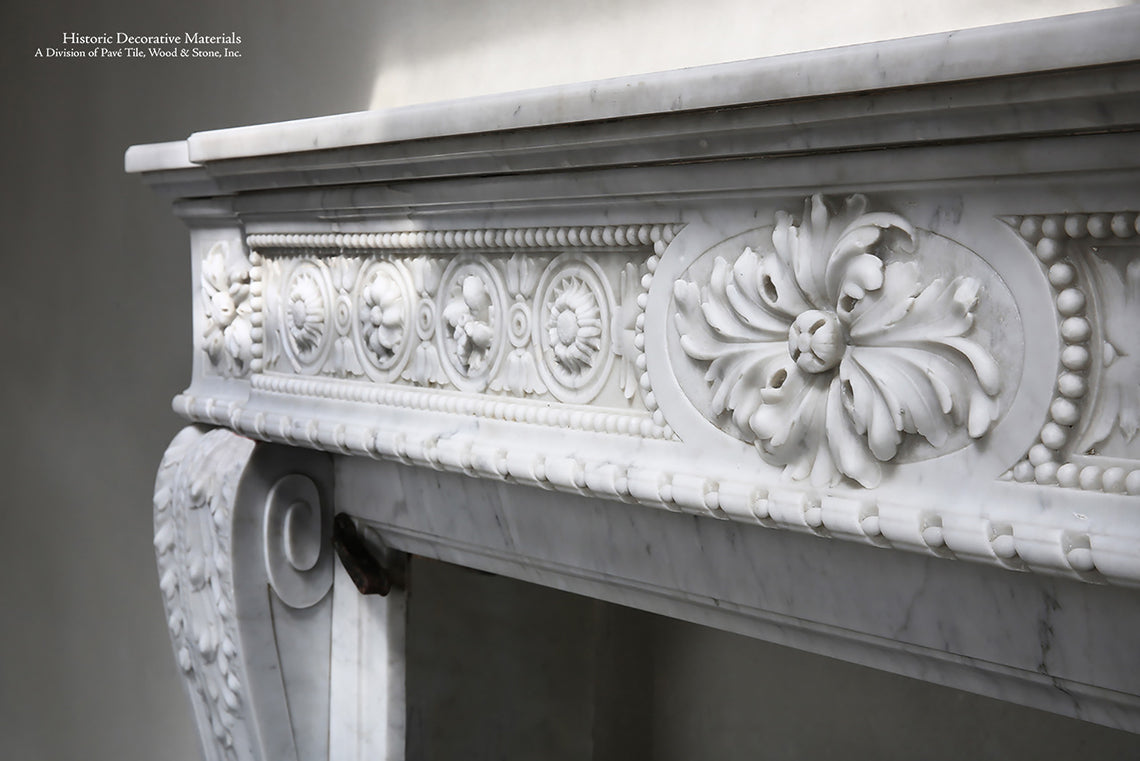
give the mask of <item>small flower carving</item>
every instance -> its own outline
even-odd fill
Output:
[[[470,274],[463,277],[460,287],[444,308],[442,316],[453,341],[455,354],[467,375],[472,376],[480,374],[485,368],[494,336],[494,330],[491,324],[492,298],[486,283],[478,275]]]
[[[201,292],[205,316],[205,325],[203,333],[203,347],[211,363],[226,375],[241,375],[245,373],[252,359],[252,329],[248,265],[227,265],[225,243],[219,243],[210,250],[202,262],[201,275]]]
[[[556,362],[563,372],[571,376],[580,375],[591,367],[601,345],[602,326],[600,309],[593,291],[578,277],[571,276],[566,278],[554,288],[546,327],[550,347]]]
[[[405,331],[405,299],[404,294],[398,283],[387,273],[379,272],[364,290],[361,298],[360,315],[363,337],[367,347],[382,365],[390,363],[398,353],[404,339]]]
[[[937,449],[963,426],[973,439],[985,435],[996,419],[1000,369],[988,351],[970,337],[981,284],[972,277],[937,278],[923,284],[915,261],[898,261],[915,250],[916,232],[904,218],[891,213],[868,213],[866,198],[855,194],[836,212],[818,195],[806,201],[802,222],[778,212],[770,250],[745,249],[731,264],[718,256],[707,287],[680,279],[674,286],[681,348],[690,358],[709,365],[705,378],[711,386],[713,415],[729,417],[736,433],[792,477],[827,485],[847,476],[868,488],[879,483],[882,463],[894,459],[907,436],[919,436]]]
[[[285,307],[286,313],[285,317],[286,327],[295,349],[302,359],[310,359],[317,350],[325,331],[325,302],[320,285],[310,272],[302,272],[294,278],[287,295]]]

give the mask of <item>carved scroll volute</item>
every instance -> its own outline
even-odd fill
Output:
[[[667,418],[683,439],[701,439],[726,448],[726,436],[751,446],[758,471],[771,468],[772,476],[824,486],[876,487],[902,465],[940,458],[989,437],[1014,397],[1022,370],[1024,342],[1014,298],[997,273],[976,252],[937,232],[921,229],[899,213],[875,210],[864,196],[831,199],[813,196],[797,211],[775,210],[769,225],[754,227],[756,218],[689,226],[662,258],[648,302],[646,324],[665,328],[646,337],[646,354],[655,391]],[[656,381],[672,375],[676,383]]]
[[[206,758],[212,761],[327,758],[328,691],[310,687],[328,683],[331,634],[331,465],[327,457],[314,452],[254,443],[228,430],[184,429],[169,446],[157,476],[155,499],[155,542],[161,585],[177,662],[189,691]],[[291,718],[290,708],[303,711],[307,719],[295,723]]]

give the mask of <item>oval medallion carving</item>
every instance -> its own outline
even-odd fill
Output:
[[[787,476],[826,485],[849,479],[868,488],[879,484],[884,463],[921,459],[956,449],[987,434],[1002,413],[1004,373],[987,321],[1012,310],[1012,298],[994,272],[974,253],[947,238],[916,228],[899,214],[869,211],[867,200],[858,194],[833,205],[818,195],[806,201],[801,218],[778,211],[774,226],[752,230],[723,241],[700,256],[674,283],[674,325],[680,350],[671,360],[675,365],[688,363],[703,373],[677,373],[684,393],[706,418],[733,436],[754,444],[765,460],[783,467]]]

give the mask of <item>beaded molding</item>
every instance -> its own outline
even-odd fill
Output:
[[[648,302],[648,294],[657,267],[669,241],[664,239],[654,243],[654,254],[646,260],[647,273],[641,278],[641,290],[637,297],[637,304],[640,311],[636,319],[635,328],[634,345],[636,353],[634,361],[638,374],[638,381],[643,393],[643,401],[653,420],[654,424],[663,430],[666,438],[675,438],[675,434],[665,421],[664,415],[659,408],[652,387],[651,379],[647,369],[647,362],[644,351],[645,345],[645,308]]]
[[[251,250],[275,249],[284,251],[322,249],[358,250],[363,249],[394,250],[514,249],[523,248],[594,247],[625,247],[646,246],[662,242],[667,245],[683,225],[648,224],[642,225],[564,227],[546,227],[373,233],[263,234],[249,234],[245,241]]]
[[[264,354],[265,350],[264,341],[265,330],[264,321],[264,261],[261,255],[251,251],[249,257],[250,267],[249,271],[251,316],[251,332],[252,348],[251,373],[256,374],[262,372],[265,365]]]
[[[644,438],[667,439],[672,437],[672,432],[656,424],[649,416],[635,412],[626,413],[575,406],[552,406],[541,401],[500,397],[476,397],[444,390],[370,385],[319,378],[303,378],[275,375],[261,375],[251,378],[251,388],[262,392],[292,396],[306,396],[366,404],[477,416],[510,422],[525,423],[602,433],[638,436]]]
[[[1090,318],[1088,310],[1096,299],[1087,264],[1074,248],[1073,243],[1090,239],[1097,241],[1127,240],[1140,233],[1140,216],[1135,212],[1010,217],[1004,220],[1032,247],[1052,287],[1062,345],[1057,380],[1047,419],[1026,455],[1004,477],[1018,482],[1140,496],[1140,468],[1074,462],[1072,451],[1092,404],[1090,375],[1098,371],[1093,336],[1104,330]]]

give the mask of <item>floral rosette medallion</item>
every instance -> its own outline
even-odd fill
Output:
[[[965,276],[923,278],[924,270],[913,256],[920,237],[910,223],[895,213],[868,213],[866,198],[855,194],[836,211],[820,195],[806,200],[802,220],[778,211],[769,245],[744,248],[732,262],[717,256],[705,285],[682,278],[674,284],[675,323],[682,352],[702,367],[710,398],[705,408],[720,426],[755,446],[767,461],[783,467],[788,477],[829,485],[850,479],[868,488],[879,485],[883,463],[893,460],[912,439],[921,439],[936,451],[946,447],[962,429],[974,440],[988,433],[999,416],[1000,367],[975,332],[975,315],[983,288],[978,278]]]
[[[588,403],[597,396],[609,375],[612,364],[613,352],[608,348],[611,343],[611,307],[613,297],[600,270],[585,258],[573,255],[563,255],[554,260],[544,274],[538,288],[539,315],[535,327],[534,341],[539,348],[543,360],[540,368],[547,386],[556,398],[565,403]]]
[[[202,335],[202,347],[212,366],[224,375],[238,377],[248,374],[253,356],[252,308],[250,304],[249,267],[244,258],[231,262],[227,245],[222,241],[212,247],[204,258],[201,267],[201,295],[204,323]]]
[[[377,380],[388,381],[395,378],[407,360],[412,343],[413,308],[416,304],[413,288],[406,271],[389,261],[380,261],[372,264],[364,273],[357,306],[357,328],[369,371]]]
[[[313,368],[319,364],[328,335],[328,298],[321,269],[314,262],[301,262],[294,271],[287,284],[282,305],[283,314],[281,320],[286,340],[287,351],[294,360],[298,368]]]

